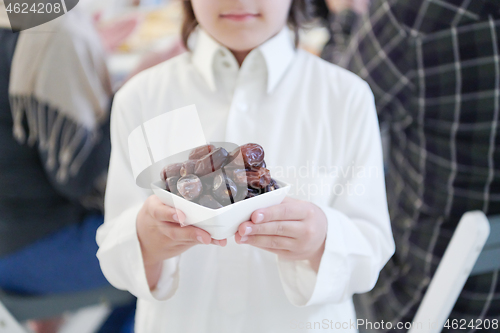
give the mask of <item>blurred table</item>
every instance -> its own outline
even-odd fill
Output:
[[[121,83],[137,66],[145,55],[151,52],[164,50],[177,41],[180,35],[180,29],[182,22],[182,5],[180,0],[175,0],[163,6],[149,6],[130,9],[119,16],[101,24],[106,25],[112,25],[119,21],[133,16],[138,18],[139,23],[135,29],[126,40],[117,47],[110,55],[108,59],[108,66],[111,76],[112,81],[114,88],[118,87]]]

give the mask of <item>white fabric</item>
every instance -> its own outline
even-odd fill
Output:
[[[113,106],[111,127],[112,151],[107,188],[105,224],[97,232],[98,256],[104,275],[116,287],[129,290],[139,298],[136,320],[137,333],[155,332],[188,333],[219,332],[306,332],[307,325],[344,325],[345,332],[357,332],[351,325],[356,320],[351,297],[354,292],[366,292],[374,286],[380,270],[394,251],[382,173],[382,154],[376,113],[372,94],[367,84],[355,75],[305,52],[294,50],[287,28],[249,54],[240,68],[230,52],[218,44],[203,31],[199,31],[196,49],[139,74],[118,92]],[[266,161],[274,177],[292,184],[291,196],[314,202],[322,208],[328,219],[326,247],[317,275],[306,261],[279,260],[275,254],[247,245],[237,245],[231,237],[226,247],[197,245],[179,256],[165,261],[159,285],[151,292],[147,284],[136,229],[136,216],[143,202],[153,192],[136,187],[128,157],[127,140],[129,133],[142,123],[158,115],[191,104],[196,104],[207,140],[232,142],[239,144],[254,142],[261,144],[266,151]],[[359,194],[347,193],[348,186]],[[340,193],[339,185],[345,186],[345,193]],[[372,168],[371,177],[366,171]]]
[[[10,29],[11,27],[10,23],[6,10],[5,6],[4,1],[0,0],[0,28],[6,28]]]

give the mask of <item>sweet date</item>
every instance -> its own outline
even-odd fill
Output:
[[[220,147],[198,160],[195,165],[194,173],[198,176],[204,176],[212,172],[219,170],[225,163],[227,159],[228,155],[227,151],[224,148]]]
[[[243,145],[240,148],[245,166],[248,167],[259,166],[264,160],[264,150],[260,145],[252,143],[247,144]]]
[[[191,160],[197,160],[207,155],[215,150],[215,146],[211,144],[207,145],[205,145],[194,148],[190,153],[188,159]]]
[[[263,148],[259,144],[249,143],[236,148],[229,153],[222,147],[217,148],[211,144],[193,148],[189,154],[189,159],[182,163],[169,164],[162,169],[160,176],[164,182],[166,190],[193,202],[212,209],[216,209],[278,189],[279,185],[271,176],[270,172],[266,167]]]
[[[173,177],[179,177],[180,175],[180,171],[182,167],[183,163],[174,163],[169,165],[168,165],[163,168],[160,175],[162,181],[166,181],[168,178]]]
[[[278,189],[280,188],[276,181],[273,179],[271,179],[271,183],[269,185],[269,191],[273,191]]]
[[[228,158],[228,165],[230,165],[235,168],[240,168],[244,167],[244,160],[241,152],[241,148],[239,146],[229,153]]]
[[[186,199],[192,201],[198,198],[202,192],[203,188],[201,180],[195,175],[190,174],[181,178],[177,182],[177,189],[182,196]]]
[[[218,209],[223,207],[213,196],[209,195],[204,195],[199,199],[198,203],[203,206],[209,208],[214,209]]]
[[[238,202],[246,199],[248,194],[248,189],[246,185],[244,186],[238,186],[237,190],[237,194],[234,198],[234,202]]]
[[[253,167],[253,168],[247,171],[246,170],[246,174],[247,182],[250,187],[257,188],[264,188],[270,184],[271,182],[271,176],[269,170],[265,168],[261,167]]]
[[[263,193],[263,191],[262,189],[258,189],[249,187],[247,189],[247,194],[245,198],[246,199],[248,199],[259,195]]]
[[[247,185],[247,171],[244,169],[233,169],[232,172],[232,175],[231,175],[234,182],[238,185]],[[227,174],[231,174],[231,173],[229,173]]]
[[[177,194],[178,192],[177,187],[177,183],[180,177],[174,176],[175,177],[171,177],[167,178],[166,183],[165,181],[166,186],[166,190],[172,193]]]
[[[188,160],[182,164],[182,166],[180,170],[180,176],[183,177],[188,175],[189,174],[194,174],[195,167],[197,160]]]
[[[203,188],[203,193],[206,194],[212,195],[213,183],[214,183],[215,173],[210,173],[210,174],[203,176],[201,176],[199,177],[202,182]]]
[[[233,203],[238,191],[236,184],[228,177],[222,172],[215,176],[213,186],[213,195],[215,199],[223,205],[227,205]]]

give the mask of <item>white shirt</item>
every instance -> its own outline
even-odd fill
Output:
[[[98,229],[97,240],[100,247],[97,255],[105,276],[117,288],[126,289],[138,297],[136,332],[202,333],[207,332],[306,332],[308,328],[344,326],[346,332],[356,332],[352,294],[369,291],[374,285],[380,271],[394,251],[382,171],[382,150],[373,96],[367,84],[352,73],[293,47],[288,28],[284,28],[281,32],[250,53],[240,68],[232,54],[203,31],[199,30],[194,52],[184,54],[137,75],[118,92],[114,101],[111,123],[112,149],[105,205],[105,224]],[[326,244],[318,274],[313,271],[307,261],[290,261],[279,259],[275,254],[247,245],[237,245],[232,237],[225,248],[212,245],[197,245],[179,256],[165,261],[157,289],[150,292],[146,279],[136,228],[136,217],[144,201],[153,192],[136,187],[129,162],[127,140],[129,133],[144,122],[165,112],[192,104],[196,105],[206,138],[211,142],[257,143],[265,147],[265,160],[273,176],[293,185],[289,194],[293,197],[314,202],[325,212],[328,222]]]

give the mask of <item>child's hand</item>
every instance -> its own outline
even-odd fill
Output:
[[[185,215],[180,211],[172,207],[167,206],[160,201],[157,196],[151,195],[144,203],[137,217],[137,232],[140,244],[147,277],[150,288],[155,287],[161,273],[162,261],[177,256],[197,244],[213,244],[223,246],[227,245],[227,240],[213,240],[208,232],[193,226],[188,226],[182,227],[181,224],[185,219]]]
[[[327,228],[327,220],[325,215],[321,209],[310,202],[293,199],[288,197],[280,204],[264,209],[259,209],[252,213],[251,220],[241,224],[234,238],[238,244],[248,244],[277,254],[285,259],[298,260],[309,260],[313,268],[317,271],[324,250]]]

